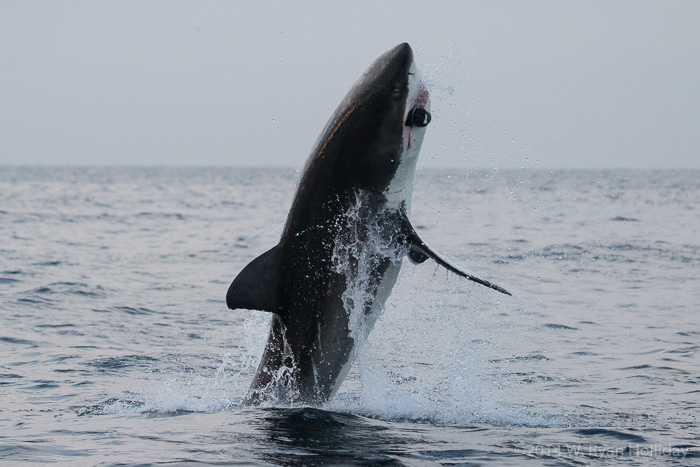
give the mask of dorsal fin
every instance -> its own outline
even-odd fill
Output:
[[[243,309],[267,311],[277,313],[280,308],[279,300],[280,254],[280,246],[277,245],[253,260],[241,271],[231,284],[227,292],[226,301],[229,309]]]

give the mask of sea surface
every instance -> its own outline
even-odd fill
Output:
[[[266,313],[225,309],[227,285],[249,261],[277,243],[299,174],[294,168],[104,168],[0,167],[0,463],[86,465],[539,465],[700,465],[700,171],[418,170],[411,218],[420,235],[432,248],[514,292],[512,298],[452,275],[429,261],[415,266],[406,260],[391,297],[335,399],[323,407],[244,407],[241,403],[260,359],[270,317]]]

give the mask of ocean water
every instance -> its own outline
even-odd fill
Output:
[[[620,465],[700,465],[700,171],[645,171],[421,170],[417,175],[412,221],[428,245],[515,293],[511,298],[447,273],[430,261],[418,266],[405,261],[394,291],[336,398],[324,407],[244,407],[241,403],[258,363],[270,318],[265,313],[226,310],[225,295],[229,282],[252,259],[276,243],[292,199],[297,174],[294,169],[190,168],[100,168],[0,167],[0,462],[11,464],[122,465],[177,464],[232,465],[512,465]]]

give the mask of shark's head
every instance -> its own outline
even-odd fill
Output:
[[[390,185],[385,191],[389,206],[396,208],[403,206],[409,213],[413,189],[413,183],[416,165],[423,141],[426,129],[432,118],[430,111],[430,95],[429,90],[413,60],[411,60],[411,66],[408,73],[409,80],[407,86],[408,91],[406,100],[403,131],[403,142],[400,162]]]
[[[414,60],[413,51],[407,43],[402,43],[376,59],[355,84],[328,123],[318,140],[309,163],[316,157],[332,157],[334,153],[343,153],[344,157],[336,158],[343,175],[352,186],[386,195],[390,206],[409,205],[415,168],[426,127],[431,120],[428,89],[423,82]]]

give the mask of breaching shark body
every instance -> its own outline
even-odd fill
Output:
[[[272,312],[273,316],[267,344],[246,400],[250,405],[267,401],[298,404],[323,404],[335,394],[354,361],[355,339],[366,337],[384,306],[399,273],[402,258],[407,255],[416,264],[431,258],[454,273],[505,293],[504,289],[462,271],[431,250],[418,236],[408,220],[416,164],[426,127],[431,120],[429,93],[415,65],[411,47],[404,42],[378,58],[354,85],[327,124],[307,161],[279,243],[247,265],[230,285],[226,298],[229,309],[250,309]],[[351,307],[360,308],[359,317],[351,320]],[[361,288],[354,296],[352,288]]]

